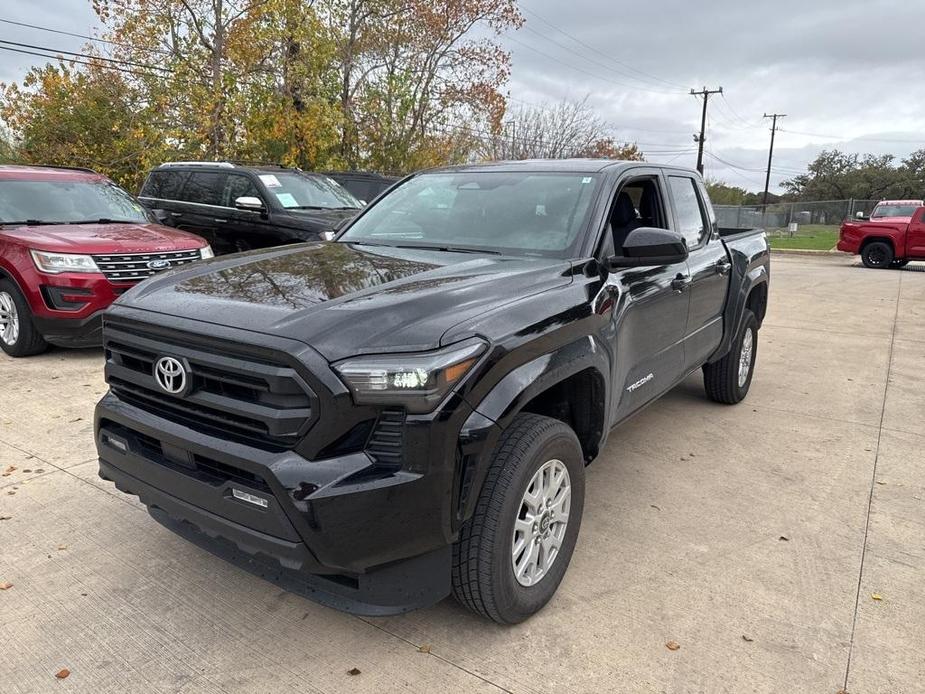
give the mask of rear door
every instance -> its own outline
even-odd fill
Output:
[[[682,172],[667,172],[672,201],[679,232],[683,235],[689,248],[688,266],[690,274],[690,305],[685,337],[685,357],[688,371],[701,366],[721,343],[723,335],[723,309],[725,304],[731,266],[725,246],[719,236],[715,216],[706,193],[698,179]]]
[[[155,216],[161,223],[176,227],[182,222],[182,191],[187,172],[168,169],[161,169],[150,172],[139,195],[139,200],[153,212]]]
[[[176,224],[178,228],[192,232],[204,237],[215,247],[222,248],[223,244],[223,228],[230,220],[229,209],[222,206],[226,174],[213,171],[193,171],[188,174],[182,192],[182,202],[179,206],[180,215]]]
[[[920,260],[925,259],[925,206],[916,210],[908,227],[906,238],[906,251],[904,254],[900,251],[897,255],[902,258]]]

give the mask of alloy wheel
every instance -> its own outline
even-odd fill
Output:
[[[11,346],[15,344],[19,337],[20,325],[18,311],[12,296],[6,292],[0,292],[0,338],[6,344]]]
[[[739,389],[744,386],[748,378],[752,362],[754,342],[753,330],[749,327],[743,337],[739,358],[738,381]]]
[[[553,459],[544,463],[532,477],[523,496],[514,525],[511,558],[515,578],[521,585],[529,587],[536,584],[547,574],[558,556],[567,528],[571,503],[571,482],[567,468],[561,460]]]

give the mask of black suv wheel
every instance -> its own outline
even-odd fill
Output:
[[[501,437],[473,516],[464,526],[454,550],[452,579],[454,595],[463,605],[499,623],[510,624],[521,622],[541,609],[553,596],[567,569],[578,537],[584,501],[584,463],[579,442],[572,429],[561,421],[533,414],[520,414]]]

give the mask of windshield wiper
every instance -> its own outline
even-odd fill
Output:
[[[480,254],[503,255],[500,251],[485,249],[468,248],[464,247],[443,246],[421,245],[397,245],[394,247],[409,249],[418,249],[450,252]]]
[[[66,223],[73,225],[94,224],[125,224],[144,223],[143,221],[139,220],[116,219],[103,217],[101,218],[86,220],[71,221]]]
[[[5,225],[18,225],[29,226],[52,225],[58,225],[63,224],[66,222],[56,221],[52,221],[32,219],[26,219],[28,220],[14,221],[0,221],[0,224]]]

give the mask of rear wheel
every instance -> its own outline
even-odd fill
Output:
[[[717,362],[703,365],[704,386],[707,396],[716,402],[727,404],[735,404],[744,399],[748,392],[753,375],[757,350],[758,323],[756,318],[751,310],[745,309],[740,330],[729,352]]]
[[[463,527],[454,549],[452,580],[454,596],[466,607],[499,623],[510,624],[521,622],[541,609],[553,596],[568,567],[578,536],[584,500],[584,462],[578,440],[571,428],[558,420],[532,414],[520,414],[501,437],[472,517]]]
[[[861,253],[861,258],[864,265],[869,268],[878,269],[888,268],[894,260],[894,255],[892,247],[888,243],[880,241],[874,241],[865,246]]]
[[[47,344],[35,327],[32,321],[32,314],[28,304],[16,285],[4,278],[0,283],[0,347],[7,354],[14,357],[21,357],[33,355],[42,352],[47,348]]]

